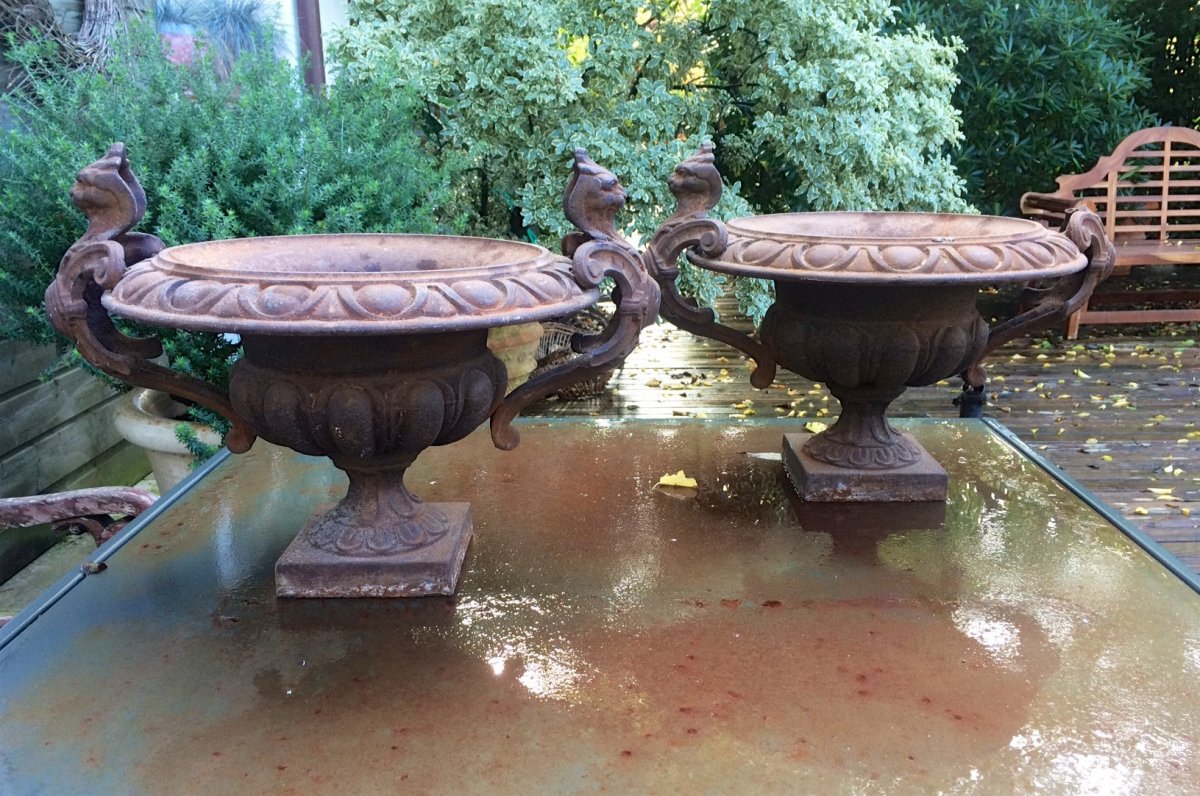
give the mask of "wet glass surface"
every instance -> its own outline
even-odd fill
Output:
[[[1200,781],[1200,598],[1083,503],[975,421],[915,421],[905,424],[950,472],[947,505],[807,506],[793,500],[779,463],[780,435],[797,424],[599,423],[524,424],[517,451],[496,452],[484,432],[421,456],[409,484],[428,500],[471,500],[476,532],[457,597],[398,601],[278,601],[273,593],[272,563],[317,505],[338,495],[346,482],[327,462],[263,445],[224,464],[127,543],[104,572],[90,576],[0,653],[0,792],[366,792],[513,792],[517,791],[918,793],[953,792],[1182,793]],[[657,488],[660,476],[682,469],[699,482],[697,490]]]

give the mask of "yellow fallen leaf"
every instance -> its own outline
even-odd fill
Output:
[[[1073,372],[1076,377],[1084,379],[1090,379],[1091,377],[1080,369],[1075,369]]]
[[[651,379],[645,383],[645,386],[653,388],[657,388],[661,386],[661,381],[657,379]]]
[[[814,434],[820,433],[824,431],[828,428],[827,424],[817,421],[809,421],[804,426],[804,428]]]
[[[657,486],[664,486],[690,488],[697,488],[698,482],[693,478],[686,476],[684,470],[681,470],[676,473],[663,475],[658,481]]]
[[[1133,510],[1135,514],[1140,515],[1149,515],[1149,510],[1143,507],[1138,507]]]
[[[1101,457],[1102,461],[1108,462],[1112,462],[1114,458],[1110,455],[1106,454]]]
[[[1155,488],[1151,487],[1146,489],[1149,492],[1158,495],[1164,495],[1169,494],[1173,491],[1173,487],[1161,488]]]
[[[1095,445],[1099,443],[1098,439],[1094,437],[1090,437],[1086,439],[1085,444],[1091,445]]]
[[[720,370],[718,375],[721,377],[725,377],[729,376],[729,374],[728,370],[724,368]]]
[[[1182,507],[1180,510],[1181,514],[1185,516],[1191,516],[1191,509],[1187,507]]]

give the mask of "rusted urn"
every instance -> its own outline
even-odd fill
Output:
[[[458,441],[490,417],[495,445],[508,450],[520,440],[509,424],[523,407],[557,390],[616,365],[635,347],[640,330],[657,316],[659,291],[631,246],[617,235],[612,223],[626,196],[616,178],[579,151],[563,205],[580,230],[564,241],[565,257],[528,243],[463,237],[384,234],[290,236],[203,242],[165,249],[156,237],[130,231],[144,213],[144,194],[130,170],[123,145],[115,144],[105,157],[80,172],[71,196],[88,217],[89,230],[67,253],[45,298],[52,322],[95,366],[131,384],[159,389],[216,410],[233,424],[226,443],[234,453],[248,450],[256,436],[306,454],[327,456],[350,477],[346,497],[311,520],[275,568],[280,596],[404,596],[453,592],[471,532],[468,503],[426,504],[405,487],[404,473],[424,449]],[[487,348],[488,329],[570,314],[597,302],[599,284],[606,276],[616,282],[618,307],[610,326],[598,335],[574,340],[577,355],[537,375],[506,396],[507,368]],[[156,340],[129,338],[115,327],[108,313],[146,325],[240,334],[245,355],[233,366],[228,394],[149,361],[162,351]]]
[[[799,213],[745,217],[723,224],[707,217],[722,188],[708,145],[676,169],[669,182],[679,207],[651,242],[650,271],[663,290],[661,315],[687,330],[732,344],[757,360],[751,382],[762,388],[772,383],[777,365],[826,385],[841,404],[841,414],[831,427],[813,437],[785,434],[784,463],[803,498],[816,501],[943,501],[947,494],[947,474],[912,437],[898,432],[886,419],[887,406],[909,387],[923,386],[960,373],[969,395],[983,390],[983,357],[1005,342],[1040,327],[1062,322],[1089,297],[1095,285],[1111,272],[1115,254],[1097,215],[1084,210],[1071,213],[1061,233],[1023,219],[932,213],[868,212]],[[755,339],[715,323],[712,314],[681,297],[675,285],[677,259],[684,250],[693,265],[726,274],[774,280],[776,298]],[[991,330],[976,308],[978,288],[1010,281],[1043,283],[1024,291],[1021,312]]]

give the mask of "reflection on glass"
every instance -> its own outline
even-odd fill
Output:
[[[1017,662],[1020,655],[1021,643],[1019,629],[1012,623],[996,617],[985,609],[974,607],[959,607],[953,611],[953,622],[959,631],[982,646],[992,659],[999,664],[1010,665]]]
[[[560,603],[557,595],[522,595],[501,592],[462,599],[457,606],[457,624],[445,630],[473,655],[478,656],[496,677],[511,677],[533,695],[544,699],[570,700],[576,697],[582,684],[588,679],[590,667],[569,644],[562,633],[555,632],[557,625],[568,620],[575,613]]]

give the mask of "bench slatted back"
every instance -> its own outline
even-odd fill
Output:
[[[1081,200],[1103,217],[1109,238],[1119,243],[1160,242],[1200,238],[1200,132],[1183,127],[1158,127],[1135,132],[1122,141],[1111,155],[1101,158],[1091,170],[1082,174],[1059,176],[1055,196]],[[1032,210],[1031,214],[1042,215],[1047,222],[1057,221],[1051,212]]]

